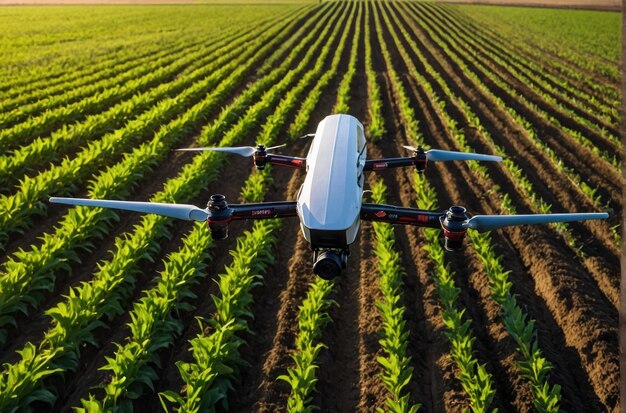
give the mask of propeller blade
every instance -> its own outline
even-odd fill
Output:
[[[176,151],[213,151],[231,153],[236,154],[243,157],[249,157],[253,156],[256,151],[256,148],[247,146],[245,147],[208,147],[188,148],[176,149]]]
[[[266,148],[266,152],[267,151],[283,147],[287,146],[287,144],[283,144],[279,145]]]
[[[467,222],[466,227],[478,230],[479,232],[483,232],[504,227],[511,226],[531,224],[543,224],[557,222],[568,222],[599,219],[604,219],[608,218],[608,213],[561,213],[557,214],[539,214],[517,215],[477,215],[473,217]]]
[[[434,161],[442,161],[465,160],[490,161],[494,161],[498,162],[502,161],[502,157],[498,156],[474,153],[462,152],[448,151],[442,150],[433,149],[426,151],[427,160]]]
[[[186,220],[190,220],[202,222],[207,220],[209,216],[208,211],[197,207],[193,205],[183,204],[174,204],[143,202],[119,201],[93,199],[67,198],[51,197],[49,201],[53,203],[81,206],[90,206],[124,210],[154,214]]]
[[[449,151],[434,149],[432,149],[425,152],[428,160],[433,161],[442,161],[465,160],[490,161],[494,161],[499,162],[503,160],[500,156],[463,152]],[[418,148],[408,145],[403,145],[404,148],[413,152],[418,152]]]

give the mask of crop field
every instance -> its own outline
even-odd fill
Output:
[[[312,4],[17,7],[0,7],[0,394],[0,411],[152,412],[156,411],[329,412],[558,411],[619,411],[618,318],[622,199],[620,146],[619,13],[442,4],[412,1],[332,1]],[[351,113],[365,124],[369,158],[406,156],[405,145],[502,155],[502,163],[452,162],[430,164],[423,176],[408,167],[366,175],[369,201],[438,210],[461,204],[474,214],[610,212],[608,221],[519,227],[482,234],[469,232],[462,252],[444,253],[441,231],[363,222],[344,274],[330,282],[312,275],[312,253],[295,219],[232,223],[228,240],[214,242],[206,224],[182,222],[157,216],[49,204],[52,195],[205,205],[211,194],[223,193],[231,203],[295,200],[305,172],[279,167],[256,171],[249,160],[216,152],[175,152],[176,147],[288,144],[280,153],[306,157],[310,140],[296,138],[315,131],[317,123],[331,113]]]

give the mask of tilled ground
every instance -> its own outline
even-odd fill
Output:
[[[570,229],[582,241],[584,255],[577,252],[554,230],[544,227],[523,227],[492,232],[496,253],[502,257],[520,305],[535,322],[541,352],[553,366],[549,383],[560,385],[564,411],[617,411],[619,385],[617,331],[619,296],[619,252],[605,222],[570,225]],[[486,58],[491,50],[515,52],[510,44],[483,43],[481,68],[464,55],[471,53],[471,46],[430,35],[435,28],[468,35],[475,27],[444,9],[392,3],[390,8],[400,15],[399,22],[411,35],[428,63],[433,66],[454,94],[467,102],[489,134],[532,182],[537,195],[553,206],[554,211],[592,210],[594,206],[571,180],[559,172],[546,153],[533,144],[527,132],[492,97],[496,96],[524,115],[559,156],[586,181],[595,184],[618,217],[621,213],[620,178],[616,170],[487,78],[485,71],[491,71],[525,96],[535,93],[499,64]],[[381,320],[375,304],[381,297],[373,248],[374,234],[370,223],[363,223],[357,242],[351,246],[349,267],[337,282],[331,316],[333,322],[326,327],[321,341],[328,347],[321,354],[314,403],[324,412],[369,412],[384,405],[388,393],[379,377],[382,369],[376,358],[383,354],[378,342]],[[242,355],[250,367],[243,368],[229,395],[229,411],[284,412],[290,388],[287,383],[276,379],[292,364],[298,309],[312,280],[312,254],[294,219],[284,223],[275,250],[275,262],[264,276],[264,284],[254,289],[253,319]],[[458,370],[449,357],[449,344],[441,314],[441,306],[421,230],[409,226],[396,228],[396,242],[406,274],[404,295],[413,379],[405,389],[428,412],[460,411],[470,406],[458,378]],[[492,376],[496,394],[492,406],[502,411],[533,411],[531,388],[518,372],[516,346],[500,317],[500,308],[491,297],[488,278],[477,254],[468,246],[464,250],[446,257],[461,291],[458,304],[472,321],[475,355]],[[368,143],[368,158],[407,156],[401,145],[413,143],[399,114],[399,97],[393,87],[381,50],[388,47],[427,145],[436,149],[461,150],[422,84],[412,77],[388,28],[384,27],[382,45],[372,33],[373,64],[382,93],[386,135],[377,143]],[[472,213],[496,214],[502,212],[494,187],[508,194],[519,213],[537,212],[503,165],[489,165],[487,177],[477,177],[465,163],[430,164],[425,175],[437,191],[441,208],[462,204]],[[212,278],[230,263],[229,250],[249,224],[234,224],[228,241],[217,245],[207,271],[209,277],[194,287],[196,311],[180,315],[186,326],[174,345],[161,352],[155,392],[183,387],[175,362],[190,360],[188,341],[199,332],[194,316],[209,317],[214,308],[211,296],[217,290]],[[58,279],[55,291],[29,319],[20,319],[0,354],[3,362],[14,362],[25,341],[40,342],[51,321],[43,312],[63,298],[58,295],[90,277],[98,261],[108,257],[116,236],[129,231],[139,218],[126,213],[94,254],[82,255],[83,264],[74,266],[74,277]],[[78,369],[57,383],[60,392],[55,411],[66,411],[109,375],[98,369],[128,334],[128,313],[109,322],[110,330],[96,330],[96,341],[109,344],[82,349]],[[491,153],[495,147],[468,123],[459,107],[428,74],[409,44],[403,42],[414,64],[446,102],[446,107],[477,152]],[[163,243],[155,263],[143,262],[133,296],[124,306],[129,310],[162,267],[161,260],[177,249],[191,225],[176,226],[169,241]],[[411,168],[383,172],[376,176],[387,184],[389,204],[416,206]],[[363,40],[355,45],[348,41],[345,50],[358,47],[357,71],[351,89],[350,114],[369,124]],[[302,171],[275,168],[266,201],[295,199],[305,175]],[[210,193],[223,192],[234,201],[250,169],[235,158],[228,163],[228,186],[218,180],[193,201],[200,206]],[[174,176],[188,159],[181,155],[171,155],[132,199],[148,199],[168,177]],[[347,52],[339,64],[338,74],[328,87],[308,122],[310,132],[333,108],[342,73],[348,69]],[[441,45],[453,51],[485,84],[492,94],[484,93]],[[135,411],[153,411],[160,408],[158,397],[149,392],[135,403]],[[300,139],[283,152],[306,157],[308,142]],[[536,97],[536,106],[553,116],[561,116],[550,104]],[[371,13],[389,13],[387,5],[367,3]],[[41,220],[43,226],[53,227],[57,214]],[[188,136],[180,146],[191,144],[196,136]],[[358,25],[370,24],[375,33],[373,21],[361,20]],[[366,179],[371,185],[375,178],[372,173]],[[252,136],[245,144],[255,144]]]

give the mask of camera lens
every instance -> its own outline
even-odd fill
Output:
[[[314,262],[313,270],[316,275],[326,280],[330,280],[340,275],[341,271],[341,260],[340,255],[333,251],[323,251],[318,257],[315,263]]]

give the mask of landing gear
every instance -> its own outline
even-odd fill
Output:
[[[315,250],[313,258],[314,260],[313,270],[316,275],[326,280],[330,280],[335,278],[341,274],[342,269],[346,269],[349,254],[349,250],[319,249],[321,250]]]

